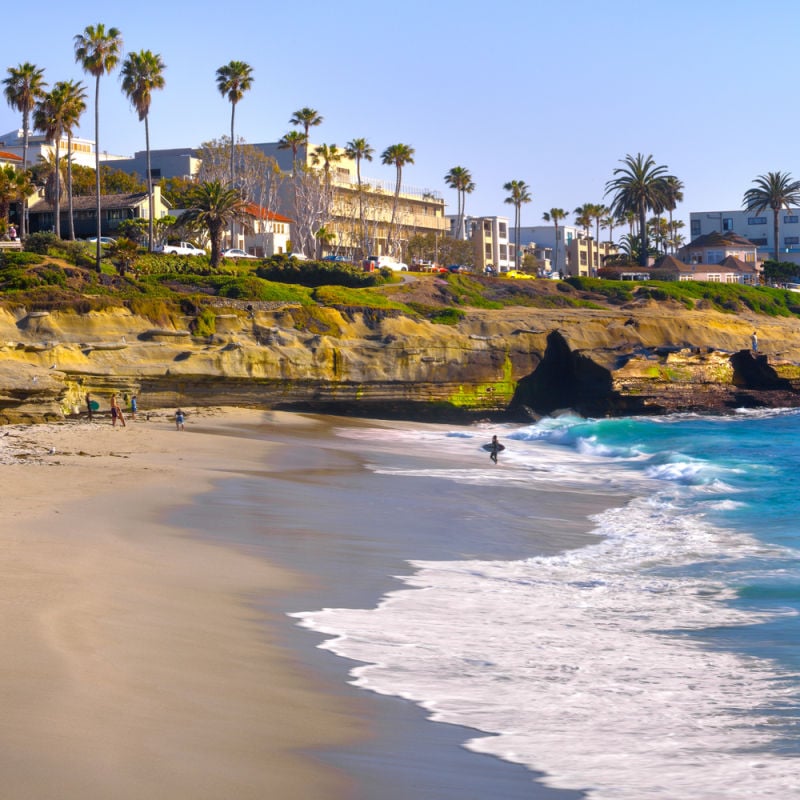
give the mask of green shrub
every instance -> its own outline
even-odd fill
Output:
[[[163,298],[144,296],[146,297],[134,297],[126,301],[126,305],[133,314],[149,320],[158,326],[166,328],[175,324],[178,309],[174,301]]]
[[[199,313],[193,322],[191,327],[193,335],[204,337],[213,335],[216,331],[216,315],[214,311],[208,308],[204,308]]]
[[[342,286],[324,285],[315,289],[313,293],[313,298],[323,305],[358,307],[367,307],[404,310],[408,311],[409,307],[391,300],[384,295],[367,289],[356,289]]]
[[[47,255],[51,247],[55,248],[60,241],[58,237],[53,232],[38,232],[29,235],[25,240],[24,247],[26,251]]]
[[[44,261],[41,254],[32,252],[18,251],[0,251],[0,269],[8,267],[19,267],[42,264]]]
[[[333,262],[298,262],[298,260],[275,257],[256,269],[256,274],[260,277],[271,281],[315,287],[330,285],[343,286],[353,288],[374,286],[387,281],[378,273],[368,273],[355,266]]]

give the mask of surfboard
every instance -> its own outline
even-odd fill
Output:
[[[482,446],[485,451],[491,452],[494,448],[493,443],[487,443]],[[503,444],[497,444],[496,448],[498,453],[502,451],[506,448]]]
[[[100,406],[99,402],[97,401],[90,401],[90,407],[93,412],[99,410]]]

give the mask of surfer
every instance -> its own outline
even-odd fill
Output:
[[[497,456],[499,451],[503,449],[503,445],[500,444],[496,435],[493,435],[490,447],[490,459],[497,465]]]

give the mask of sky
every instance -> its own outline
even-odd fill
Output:
[[[668,0],[572,0],[568,4],[542,1],[409,0],[393,4],[351,0],[253,4],[250,0],[232,0],[207,6],[176,0],[166,3],[147,0],[117,5],[86,0],[79,4],[51,4],[41,14],[21,20],[15,36],[3,35],[2,72],[27,60],[45,69],[47,82],[81,78],[89,85],[89,106],[78,135],[94,139],[94,84],[74,61],[74,36],[98,22],[121,30],[125,52],[147,49],[160,54],[166,65],[166,88],[153,97],[150,119],[152,149],[193,146],[230,132],[230,103],[216,90],[216,69],[234,59],[253,66],[254,85],[236,107],[236,135],[251,143],[275,141],[292,128],[288,122],[295,109],[312,106],[325,118],[312,133],[312,142],[342,145],[354,138],[365,137],[375,150],[375,160],[361,169],[365,177],[394,181],[395,169],[380,163],[380,153],[391,144],[406,143],[415,149],[414,163],[403,170],[404,185],[441,192],[451,213],[456,213],[456,195],[443,181],[452,166],[467,167],[477,187],[467,199],[466,214],[514,216],[503,183],[525,180],[533,199],[522,208],[522,226],[542,224],[542,213],[556,206],[570,211],[584,203],[608,202],[604,188],[626,154],[645,153],[683,181],[685,198],[675,215],[688,223],[689,212],[738,209],[754,178],[769,171],[787,171],[800,178],[800,103],[795,95],[800,9],[799,0]],[[144,149],[144,128],[120,90],[119,70],[101,80],[100,150],[127,156]],[[0,134],[21,125],[19,114],[0,102]]]

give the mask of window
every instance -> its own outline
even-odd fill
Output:
[[[492,246],[490,243],[486,243],[485,246],[485,258],[489,260],[491,260],[492,256]]]
[[[506,223],[499,223],[499,236],[502,238],[507,238],[507,228]]]
[[[709,250],[706,253],[706,262],[710,264],[714,264],[719,263],[723,260],[725,256],[723,251]]]
[[[760,246],[767,246],[767,238],[750,238],[749,240],[753,245]]]
[[[484,221],[483,226],[484,234],[489,235],[491,235],[491,223],[488,221]]]
[[[722,223],[722,228],[724,232],[729,232],[733,231],[733,218],[723,218]]]
[[[583,265],[587,265],[588,261],[587,257],[587,253],[585,250],[581,250],[580,253],[580,264]]]
[[[785,215],[782,222],[789,224],[797,224],[799,219],[797,215]]]
[[[507,260],[507,246],[504,244],[499,244],[499,256],[500,260]]]
[[[150,171],[150,175],[152,179],[159,179],[162,177],[162,173],[160,168],[152,168]]]
[[[691,236],[693,239],[699,237],[701,234],[701,220],[691,220]]]
[[[748,220],[748,225],[765,225],[767,221],[765,217],[749,217]]]
[[[800,244],[800,236],[788,236],[784,237],[784,241],[785,245],[796,245]]]

